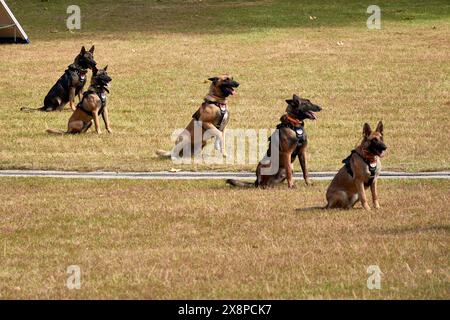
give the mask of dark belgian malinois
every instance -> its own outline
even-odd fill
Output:
[[[366,197],[365,190],[370,187],[371,190],[373,203],[375,208],[381,208],[378,201],[377,184],[377,179],[381,170],[381,165],[380,158],[382,158],[387,148],[383,140],[383,123],[380,121],[377,126],[376,131],[372,131],[370,125],[365,123],[363,127],[363,139],[361,143],[347,158],[343,160],[344,165],[338,172],[328,188],[326,196],[328,201],[326,209],[340,208],[349,209],[353,207],[359,199],[364,209],[370,210]]]
[[[71,109],[75,111],[75,96],[78,96],[81,100],[81,94],[86,82],[87,69],[93,69],[96,65],[94,58],[94,52],[95,48],[93,45],[88,52],[83,45],[80,52],[75,59],[73,64],[69,65],[67,70],[65,72],[50,90],[44,100],[44,106],[36,109],[24,107],[20,109],[23,111],[41,111],[48,112],[57,110],[59,111],[63,109],[65,105],[69,102]]]
[[[229,120],[228,97],[236,93],[236,89],[240,84],[234,80],[232,76],[228,75],[222,75],[217,77],[213,77],[208,79],[211,83],[209,92],[206,96],[202,105],[194,114],[191,121],[182,133],[177,137],[175,149],[172,151],[159,150],[155,153],[162,158],[183,157],[183,150],[190,145],[191,155],[197,155],[206,144],[207,142],[204,138],[204,134],[207,130],[216,140],[216,149],[221,151],[222,155],[226,157],[225,148],[225,128]],[[201,122],[201,133],[202,135],[199,146],[196,145],[194,135],[195,122]]]
[[[106,105],[107,99],[106,93],[109,93],[108,85],[112,80],[107,71],[107,66],[103,69],[98,70],[94,68],[90,87],[88,89],[84,94],[76,109],[71,116],[68,123],[68,128],[66,132],[59,130],[51,129],[47,129],[47,133],[58,134],[71,134],[84,133],[91,127],[93,122],[95,125],[96,131],[99,135],[101,133],[100,126],[99,115],[102,115],[106,129],[110,133],[112,132],[109,123],[108,110]]]
[[[287,179],[289,188],[294,187],[293,176],[293,163],[298,156],[306,184],[310,184],[306,162],[306,158],[307,136],[305,131],[304,122],[305,119],[316,120],[314,112],[318,112],[322,110],[320,106],[313,104],[310,100],[301,98],[294,94],[292,99],[286,100],[287,104],[286,114],[281,117],[281,123],[277,126],[277,130],[272,135],[270,139],[269,149],[264,157],[259,163],[256,172],[257,180],[253,183],[243,182],[231,179],[227,180],[227,183],[234,186],[249,187],[263,187],[261,188],[271,187]],[[272,146],[275,142],[279,147],[278,157],[279,159],[276,173],[267,175],[262,172],[271,167],[275,163],[271,158]]]

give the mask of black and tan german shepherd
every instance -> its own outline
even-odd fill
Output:
[[[335,176],[329,186],[326,194],[327,202],[325,209],[336,209],[334,208],[348,209],[352,208],[358,201],[361,201],[362,207],[367,210],[370,210],[366,196],[365,190],[370,187],[371,191],[374,208],[379,209],[380,205],[378,200],[377,181],[379,175],[381,171],[381,163],[380,159],[384,156],[387,147],[384,141],[383,124],[380,120],[375,131],[373,131],[368,123],[365,123],[363,127],[363,137],[362,141],[358,147],[352,151],[348,157],[341,162],[345,163]]]
[[[230,179],[226,182],[232,186],[249,187],[259,187],[263,188],[270,187],[282,182],[287,179],[289,188],[294,187],[293,176],[293,163],[297,157],[303,172],[303,176],[306,184],[310,185],[306,161],[306,149],[308,141],[304,125],[304,119],[316,120],[315,112],[320,112],[322,109],[319,105],[313,104],[310,100],[302,98],[294,94],[292,99],[286,100],[287,104],[286,113],[280,119],[280,124],[276,127],[277,129],[271,137],[268,151],[265,156],[259,163],[256,172],[256,181],[252,183]],[[279,151],[276,160],[271,156],[272,152],[277,145]]]
[[[155,153],[161,158],[182,157],[187,155],[182,153],[185,148],[190,149],[190,156],[198,155],[205,146],[207,142],[204,138],[205,131],[209,131],[216,140],[216,150],[220,150],[223,156],[226,156],[225,149],[225,130],[230,118],[230,114],[228,106],[228,97],[236,94],[236,89],[240,85],[231,75],[223,74],[223,75],[212,77],[208,79],[211,83],[208,94],[206,95],[202,104],[198,110],[193,115],[191,120],[183,132],[177,137],[174,149],[172,151],[158,150]],[[199,146],[196,146],[195,127],[195,123],[201,123],[201,134]]]
[[[88,70],[95,68],[96,64],[94,57],[94,52],[95,48],[93,45],[88,52],[83,45],[80,52],[76,57],[73,64],[69,65],[67,70],[65,72],[50,90],[44,100],[44,106],[36,109],[25,107],[21,108],[21,111],[29,112],[32,111],[42,111],[47,112],[59,110],[60,112],[68,102],[72,110],[75,110],[75,96],[78,96],[81,100],[81,94],[86,82],[86,77]]]
[[[68,122],[68,129],[65,131],[54,129],[47,129],[47,132],[53,134],[77,134],[86,132],[94,123],[97,134],[101,133],[99,117],[101,115],[104,121],[106,130],[110,133],[112,132],[110,126],[107,105],[107,98],[106,93],[109,93],[108,87],[112,79],[108,74],[107,66],[103,69],[98,70],[94,68],[90,87],[88,89],[83,95],[82,99],[77,106],[76,110],[72,114]]]

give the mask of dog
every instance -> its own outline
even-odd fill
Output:
[[[75,95],[81,100],[81,94],[86,82],[86,77],[88,69],[92,69],[96,67],[96,62],[94,59],[94,54],[95,46],[92,46],[88,52],[83,45],[80,52],[76,57],[73,64],[69,65],[67,70],[65,72],[50,90],[44,100],[44,106],[36,109],[25,107],[20,109],[25,112],[36,111],[50,112],[56,110],[61,111],[68,102],[72,110],[75,111]]]
[[[373,204],[376,209],[380,208],[377,189],[377,180],[381,170],[381,159],[384,155],[387,148],[383,138],[383,124],[381,120],[377,126],[376,130],[372,131],[369,124],[365,123],[363,127],[363,138],[361,144],[355,149],[351,153],[347,158],[343,160],[344,165],[338,172],[329,186],[326,194],[327,202],[326,209],[332,209],[337,208],[348,209],[352,208],[359,200],[365,210],[371,210],[366,197],[365,190],[370,187],[372,195]]]
[[[210,136],[215,138],[215,148],[221,152],[223,156],[226,156],[225,147],[225,129],[229,121],[230,117],[228,106],[228,97],[236,94],[236,89],[240,84],[229,75],[225,74],[217,77],[212,77],[208,79],[211,83],[209,91],[205,98],[200,108],[193,114],[192,119],[183,132],[176,138],[175,148],[171,151],[158,150],[156,153],[160,158],[178,158],[183,156],[183,150],[189,149],[191,156],[197,155],[206,145],[208,137],[205,137],[205,132],[209,132]],[[196,139],[194,135],[196,125],[201,125],[201,135],[200,143],[196,143]]]
[[[286,100],[287,104],[286,113],[280,119],[280,124],[276,127],[277,129],[270,138],[269,148],[265,156],[259,163],[257,167],[256,174],[257,179],[254,183],[244,182],[231,179],[227,180],[227,183],[233,186],[246,187],[259,187],[263,188],[272,187],[282,182],[287,179],[289,189],[294,187],[293,174],[293,164],[296,158],[298,158],[302,169],[304,180],[307,185],[311,184],[308,174],[306,156],[306,150],[308,142],[304,124],[304,120],[308,119],[311,120],[316,120],[315,112],[320,112],[323,108],[313,103],[309,99],[304,99],[295,94],[292,99]],[[278,144],[278,165],[275,165],[276,174],[266,174],[263,169],[268,170],[274,163],[271,156],[272,152],[272,148],[276,148]],[[275,143],[274,147],[271,146]]]
[[[108,74],[107,70],[108,66],[103,69],[98,70],[94,68],[90,86],[86,92],[84,92],[83,97],[72,114],[68,122],[68,128],[65,132],[60,130],[52,129],[47,129],[47,132],[53,134],[72,134],[85,133],[92,125],[94,123],[97,134],[101,134],[99,116],[101,115],[104,121],[107,132],[112,133],[110,126],[107,105],[107,98],[106,93],[109,93],[108,86],[112,79]]]

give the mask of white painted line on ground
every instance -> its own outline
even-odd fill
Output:
[[[142,180],[206,180],[213,179],[218,180],[231,179],[255,179],[255,173],[251,172],[213,172],[209,171],[197,172],[184,171],[178,172],[169,172],[165,171],[159,172],[104,172],[100,171],[90,172],[62,171],[30,170],[0,170],[0,177],[37,177],[56,178],[79,179],[119,179]],[[450,171],[434,172],[420,172],[416,173],[394,172],[385,171],[381,173],[381,178],[386,179],[450,179]],[[315,180],[331,180],[337,172],[311,172],[310,177]],[[301,173],[294,174],[295,179],[302,179]]]

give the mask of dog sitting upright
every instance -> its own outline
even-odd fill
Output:
[[[387,148],[383,140],[383,123],[380,121],[377,126],[376,131],[372,131],[370,125],[365,123],[363,127],[363,138],[362,142],[347,158],[343,160],[344,165],[338,172],[332,181],[327,191],[326,197],[328,202],[325,208],[330,209],[336,208],[351,209],[359,199],[364,209],[370,210],[366,197],[365,190],[370,187],[372,195],[373,204],[376,209],[381,208],[378,201],[377,184],[377,179],[381,170],[381,165],[380,158],[382,158]]]
[[[294,187],[293,176],[293,163],[298,156],[306,185],[310,184],[306,162],[306,149],[308,141],[304,125],[304,119],[316,120],[315,112],[319,112],[323,109],[320,106],[313,104],[310,100],[301,98],[294,94],[292,99],[286,100],[288,105],[286,109],[286,114],[281,117],[281,123],[277,126],[277,130],[271,135],[269,148],[265,156],[259,163],[257,167],[256,174],[257,178],[255,183],[242,182],[237,180],[230,179],[226,182],[232,186],[251,187],[271,187],[287,179],[289,188]],[[277,158],[273,158],[272,151],[278,144],[278,154]]]
[[[211,83],[209,91],[205,98],[200,108],[193,114],[192,119],[186,128],[177,138],[175,148],[171,151],[157,150],[156,154],[163,158],[178,158],[183,156],[183,150],[190,149],[190,155],[195,157],[205,146],[209,137],[204,137],[207,130],[211,137],[215,137],[215,149],[221,151],[223,156],[226,156],[225,149],[225,128],[229,120],[228,97],[236,93],[236,89],[240,85],[229,75],[222,75],[217,77],[213,77],[208,79]],[[196,123],[201,123],[201,137],[194,137]]]
[[[81,94],[86,82],[87,69],[93,69],[96,65],[94,58],[94,52],[95,48],[93,45],[88,52],[83,45],[80,52],[75,59],[73,64],[69,65],[68,68],[65,72],[50,90],[44,100],[44,106],[36,109],[24,107],[20,109],[23,111],[41,111],[48,112],[52,111],[61,111],[68,102],[72,110],[75,111],[75,96],[78,96],[81,100]]]
[[[98,70],[94,68],[90,87],[88,89],[83,95],[82,99],[77,106],[76,110],[72,114],[68,123],[68,128],[66,132],[59,130],[51,129],[47,129],[47,133],[58,134],[74,134],[86,132],[92,125],[94,122],[97,134],[101,134],[99,116],[101,115],[104,121],[106,129],[110,134],[112,132],[110,126],[107,106],[106,104],[107,100],[106,93],[109,93],[108,86],[112,80],[107,71],[107,66],[103,69]]]

